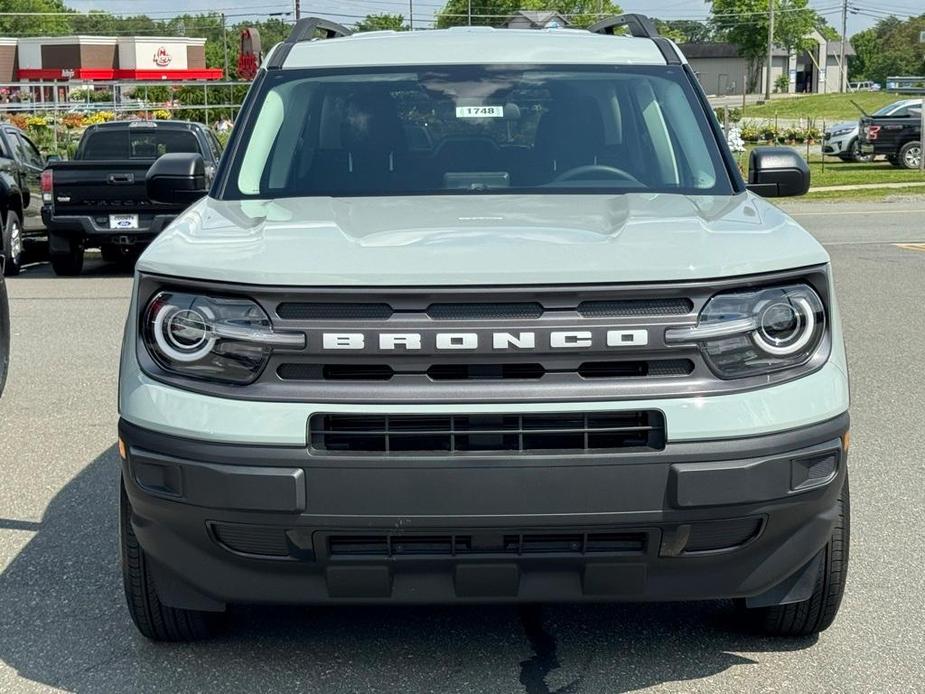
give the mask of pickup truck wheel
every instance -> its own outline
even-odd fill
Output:
[[[131,525],[132,509],[122,482],[120,486],[120,536],[121,558],[124,590],[130,616],[140,633],[151,640],[177,642],[199,640],[207,637],[212,633],[215,614],[169,607],[160,602],[145,553],[138,542]]]
[[[861,153],[859,144],[856,138],[849,143],[848,148],[849,153],[848,160],[858,163],[866,163],[872,161],[872,154],[865,154]]]
[[[59,247],[64,246],[69,250],[63,251],[54,251],[50,252],[50,260],[55,274],[59,276],[75,276],[80,274],[83,266],[85,249],[81,243],[75,239],[67,238],[61,243],[60,239],[51,247]]]
[[[3,231],[2,240],[3,248],[6,260],[4,272],[5,276],[15,276],[19,274],[22,268],[24,258],[21,220],[17,213],[11,210],[7,213]]]
[[[914,141],[907,143],[900,148],[899,153],[899,163],[903,168],[912,170],[919,169],[922,155],[922,146],[920,142]]]
[[[743,610],[748,624],[769,635],[775,636],[796,637],[816,634],[828,628],[833,622],[837,613],[844,593],[849,555],[850,518],[849,487],[846,477],[841,495],[838,501],[839,513],[830,541],[823,550],[825,554],[822,567],[817,578],[813,594],[807,600],[795,603]]]

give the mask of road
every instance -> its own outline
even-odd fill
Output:
[[[888,204],[787,203],[788,209],[827,246],[834,263],[853,379],[852,517],[853,536],[847,596],[836,624],[818,639],[774,640],[738,631],[727,603],[598,606],[269,609],[241,608],[232,613],[229,631],[215,641],[190,645],[154,645],[137,636],[124,609],[117,558],[116,510],[118,470],[114,447],[117,358],[131,278],[95,261],[82,278],[58,279],[42,264],[9,281],[14,331],[11,375],[0,409],[0,692],[63,690],[81,692],[527,692],[896,692],[925,691],[925,373],[921,339],[925,332],[925,251],[896,247],[895,242],[925,242],[925,201]]]

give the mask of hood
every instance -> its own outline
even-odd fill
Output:
[[[137,264],[141,271],[166,275],[250,284],[309,286],[411,286],[620,283],[718,278],[827,263],[827,254],[809,234],[776,207],[749,193],[732,196],[687,196],[663,194],[587,195],[462,195],[359,198],[291,198],[268,201],[219,201],[208,197],[190,208],[153,242]]]
[[[859,126],[859,120],[849,121],[837,123],[833,124],[826,128],[826,132],[832,132],[837,130],[846,129],[857,129]]]

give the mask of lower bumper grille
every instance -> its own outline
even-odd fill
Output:
[[[468,453],[574,451],[580,453],[663,449],[665,444],[664,415],[658,411],[633,411],[614,413],[585,413],[490,415],[380,415],[314,414],[310,421],[311,446],[314,450],[332,453],[420,454],[440,455]]]
[[[328,554],[333,557],[385,557],[421,555],[454,557],[475,554],[523,555],[538,554],[588,554],[597,553],[620,554],[641,554],[646,551],[648,534],[641,532],[602,532],[597,533],[549,534],[457,535],[391,535],[371,536],[355,535],[333,536],[328,538]]]

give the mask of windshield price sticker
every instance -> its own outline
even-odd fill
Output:
[[[456,107],[456,114],[457,118],[503,118],[503,106],[499,105],[495,106],[484,106],[460,106]]]

